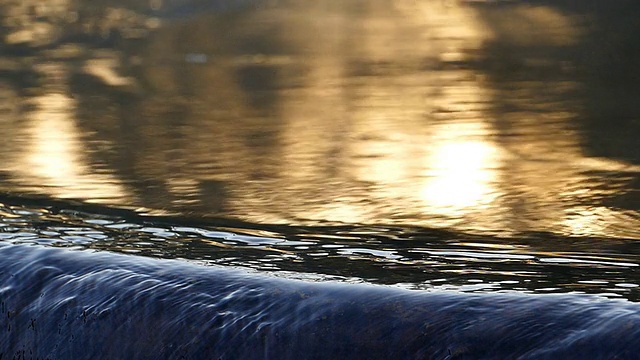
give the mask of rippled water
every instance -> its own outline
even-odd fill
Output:
[[[433,359],[519,358],[526,359],[634,357],[638,346],[640,319],[638,304],[566,295],[465,295],[441,292],[435,293],[339,283],[314,283],[277,279],[216,267],[190,266],[186,264],[99,252],[95,253],[1,244],[0,268],[13,270],[0,272],[0,307],[3,313],[0,343],[3,353],[18,358],[160,358],[325,359],[330,358],[383,359],[388,358]]]
[[[129,254],[133,259],[172,258],[206,267],[237,267],[291,279],[391,285],[412,290],[532,294],[591,294],[638,302],[640,241],[640,115],[637,61],[640,57],[634,1],[529,1],[325,0],[233,1],[211,0],[120,1],[1,1],[0,6],[0,130],[5,135],[0,151],[0,241],[4,244],[21,244]]]
[[[302,226],[260,225],[224,219],[195,219],[172,217],[143,216],[132,211],[94,208],[58,203],[39,208],[6,204],[1,210],[0,239],[15,244],[35,244],[58,247],[104,250],[153,257],[182,259],[205,265],[215,264],[254,269],[285,277],[315,281],[328,280],[390,284],[409,289],[452,290],[466,292],[493,292],[516,291],[526,293],[591,293],[613,298],[620,297],[637,301],[638,243],[635,239],[565,238],[543,233],[534,233],[518,238],[500,238],[405,226],[336,225],[330,226]]]
[[[152,9],[113,2],[112,7],[57,3],[32,14],[9,1],[3,6],[18,15],[3,20],[7,49],[3,59],[3,131],[7,139],[1,151],[4,191],[37,193],[125,207],[143,207],[166,213],[232,217],[255,223],[304,224],[326,223],[393,224],[452,229],[475,233],[508,235],[531,231],[543,231],[566,236],[638,237],[638,108],[633,103],[635,86],[622,77],[634,78],[633,43],[626,44],[624,28],[609,30],[608,16],[580,9],[521,4],[478,4],[430,1],[321,2],[313,5],[298,1],[244,4],[235,9],[204,11],[211,2],[171,2]],[[611,49],[600,48],[605,41]]]

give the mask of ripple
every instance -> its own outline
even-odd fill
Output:
[[[347,279],[414,289],[444,289],[465,292],[495,292],[508,291],[542,293],[553,292],[610,294],[614,297],[637,298],[634,272],[640,262],[633,249],[635,242],[622,239],[565,238],[542,234],[506,238],[471,236],[465,234],[425,228],[390,226],[353,226],[303,227],[250,224],[240,225],[216,220],[216,225],[175,217],[158,218],[129,212],[120,217],[84,211],[41,211],[39,206],[33,211],[27,206],[13,205],[12,217],[0,219],[0,242],[21,243],[76,249],[91,249],[125,253],[143,257],[175,258],[203,265],[222,265],[252,269],[294,278]],[[553,248],[562,246],[562,252]]]

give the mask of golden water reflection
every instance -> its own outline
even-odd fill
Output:
[[[421,197],[425,201],[426,211],[455,217],[474,209],[480,209],[496,206],[495,201],[499,195],[497,187],[501,167],[500,148],[486,137],[491,134],[491,130],[486,128],[486,124],[481,123],[455,124],[442,124],[434,133],[432,149],[427,159],[428,168]]]
[[[28,112],[28,121],[20,124],[20,133],[13,139],[20,147],[5,159],[4,167],[11,170],[12,177],[29,187],[44,191],[50,195],[59,198],[86,199],[93,202],[111,202],[115,200],[121,201],[126,199],[126,191],[117,179],[108,173],[100,174],[91,166],[80,137],[81,131],[74,122],[72,113],[76,106],[73,99],[62,93],[64,86],[59,77],[65,75],[60,67],[46,63],[43,67],[51,81],[46,92],[31,98],[28,105],[32,110]]]
[[[639,236],[633,184],[639,167],[623,161],[585,155],[580,120],[584,105],[578,92],[584,84],[569,71],[577,65],[565,53],[581,39],[580,22],[550,7],[512,4],[472,6],[460,1],[376,1],[278,2],[229,15],[203,11],[185,19],[167,20],[121,10],[116,26],[79,16],[74,22],[97,22],[96,28],[119,26],[125,39],[101,47],[81,46],[70,54],[54,47],[28,60],[45,66],[31,68],[42,79],[31,95],[8,94],[33,105],[34,110],[17,115],[27,122],[11,122],[5,113],[2,126],[16,135],[4,152],[8,161],[0,168],[14,181],[7,187],[115,204],[238,218],[260,222],[298,223],[321,222],[397,223],[475,231],[509,233],[543,231],[582,236]],[[4,41],[12,42],[21,30],[12,27]]]

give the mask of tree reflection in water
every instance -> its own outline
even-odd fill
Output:
[[[554,6],[532,1],[528,4],[412,1],[243,2],[241,7],[225,8],[221,2],[112,2],[4,1],[1,33],[6,50],[0,59],[0,93],[4,98],[2,129],[7,139],[2,151],[3,191],[28,191],[123,206],[142,206],[159,211],[233,217],[256,222],[299,223],[334,222],[391,223],[450,228],[472,232],[512,234],[541,230],[566,235],[638,237],[637,163],[636,109],[625,97],[594,101],[610,88],[596,74],[611,64],[623,64],[622,72],[630,69],[631,60],[610,61],[603,54],[584,61],[584,53],[598,51],[613,12],[632,6],[623,2],[603,14],[565,1]],[[635,59],[635,42],[623,39],[611,46],[626,59]],[[602,117],[620,103],[615,126],[605,126]],[[634,82],[624,82],[617,93],[635,89]],[[597,136],[606,130],[605,141]]]

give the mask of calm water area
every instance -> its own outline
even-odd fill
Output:
[[[460,0],[0,0],[0,245],[0,252],[24,252],[28,255],[8,255],[3,272],[16,268],[11,256],[33,256],[37,264],[58,248],[57,270],[72,262],[102,261],[156,274],[156,265],[141,265],[160,257],[168,272],[208,274],[222,269],[248,271],[247,280],[266,275],[272,281],[341,284],[339,294],[360,291],[362,284],[387,285],[383,291],[412,290],[460,299],[520,295],[562,294],[578,300],[582,294],[596,294],[622,309],[640,301],[640,49],[637,1],[563,0],[482,1]],[[470,347],[442,350],[436,358],[475,358]],[[80,266],[59,271],[80,274],[90,268]],[[178,286],[160,275],[159,286]],[[40,265],[15,271],[29,275]]]

